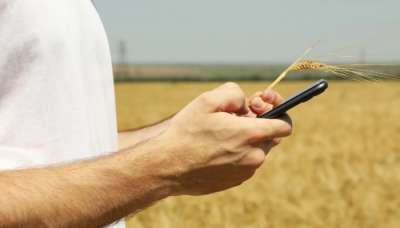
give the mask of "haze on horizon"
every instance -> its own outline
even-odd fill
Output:
[[[109,38],[114,62],[118,62],[120,58],[118,48],[121,40],[127,43],[127,52],[126,61],[133,63],[196,63],[200,62],[213,63],[282,63],[290,62],[298,56],[308,47],[320,41],[310,57],[328,61],[341,62],[400,62],[400,13],[400,0],[310,0],[306,1],[278,0],[269,1],[261,0],[244,1],[212,0],[195,1],[191,0],[94,0],[95,4],[105,25]]]

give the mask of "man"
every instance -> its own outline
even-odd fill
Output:
[[[282,102],[282,97],[271,91],[259,92],[251,98],[250,111],[242,91],[235,83],[228,83],[199,96],[171,119],[157,125],[137,131],[120,134],[120,149],[118,153],[105,155],[118,150],[111,63],[107,41],[101,22],[90,0],[0,0],[0,118],[0,217],[0,227],[102,227],[168,196],[181,195],[201,195],[223,190],[240,184],[251,177],[264,160],[265,155],[281,138],[290,135],[291,127],[287,121],[258,119],[253,117]]]

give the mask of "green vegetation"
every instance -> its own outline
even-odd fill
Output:
[[[131,65],[114,65],[115,82],[134,81],[229,81],[251,81],[272,80],[288,66],[283,64],[277,65],[235,64],[135,64]],[[340,80],[340,77],[328,73],[320,72],[305,71],[305,72],[290,73],[285,80],[311,80],[319,78],[324,78]],[[372,78],[376,72],[391,75],[400,75],[400,65],[372,65],[358,66],[348,65],[355,69],[371,70]],[[392,79],[393,77],[388,76],[387,79]],[[383,79],[386,77],[381,77],[378,79]]]

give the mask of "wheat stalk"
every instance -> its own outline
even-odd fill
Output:
[[[321,71],[333,74],[344,79],[359,80],[376,81],[382,79],[399,79],[399,76],[387,73],[379,72],[366,69],[357,69],[353,67],[368,66],[373,66],[371,65],[363,64],[353,65],[340,65],[336,66],[330,65],[316,61],[303,59],[311,50],[311,48],[306,50],[306,52],[283,72],[279,76],[268,88],[271,89],[276,85],[282,80],[284,79],[286,75],[290,72],[303,71],[307,71],[312,70]]]
[[[278,76],[268,88],[269,89],[271,89],[276,85],[282,80],[286,77],[286,76],[291,70],[294,67],[306,57],[308,53],[312,51],[313,47],[306,49],[304,53],[294,62]]]

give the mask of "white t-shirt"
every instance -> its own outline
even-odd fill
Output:
[[[63,162],[92,157],[115,151],[117,147],[117,133],[112,68],[108,43],[102,24],[91,0],[0,0],[0,169],[11,169],[31,167]]]

